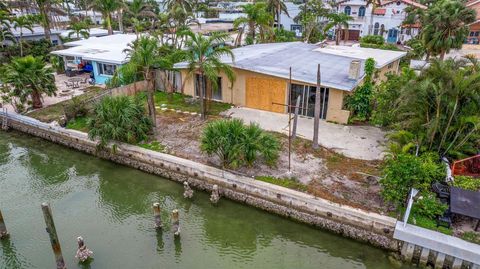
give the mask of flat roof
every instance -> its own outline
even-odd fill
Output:
[[[101,37],[91,37],[87,39],[80,40],[66,43],[63,45],[70,46],[70,48],[51,52],[52,54],[64,56],[69,56],[82,57],[82,59],[115,64],[122,64],[128,62],[127,55],[123,50],[127,49],[129,44],[136,40],[136,35],[132,34],[118,34],[114,35],[109,35]]]
[[[371,49],[366,50],[370,53],[358,53],[364,51],[349,47],[344,47],[352,49],[356,53],[348,53],[346,49],[338,50],[321,48],[317,45],[300,42],[288,42],[282,43],[257,44],[238,48],[232,50],[235,57],[233,63],[229,57],[222,57],[222,62],[229,64],[235,68],[288,79],[289,77],[289,68],[292,67],[292,80],[315,85],[317,77],[317,65],[320,64],[321,68],[321,85],[341,90],[350,91],[354,89],[361,81],[364,75],[364,63],[367,58],[371,57],[375,59],[379,57],[386,57],[386,59],[378,60],[384,65],[390,63],[407,54],[406,53]],[[360,61],[361,67],[358,79],[348,79],[350,65],[353,60]],[[175,65],[176,68],[187,68],[188,64],[184,62]]]
[[[12,25],[10,28],[10,29],[15,37],[19,37],[20,35],[20,29],[22,32],[23,37],[36,36],[44,36],[45,34],[44,28],[40,26],[36,26],[32,27],[33,32],[28,29],[23,27],[15,29]],[[51,30],[51,34],[60,34],[61,32],[60,30],[52,29]]]
[[[88,30],[90,37],[100,36],[104,36],[108,35],[108,31],[107,29],[99,28],[90,28]],[[74,31],[70,30],[63,30],[61,34],[62,37],[68,37],[69,33]],[[122,32],[119,31],[113,31],[114,34],[118,34]],[[72,37],[76,37],[76,35],[72,33]]]

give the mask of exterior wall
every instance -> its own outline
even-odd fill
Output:
[[[399,71],[399,69],[400,59],[379,69],[377,69],[377,72],[375,76],[375,80],[379,82],[384,81],[387,79],[386,74],[389,73],[398,73]]]
[[[350,115],[350,111],[346,110],[343,110],[343,103],[345,95],[349,93],[344,91],[334,89],[330,89],[329,92],[329,96],[327,113],[326,120],[329,121],[337,123],[341,123],[343,124],[347,123]]]
[[[97,84],[106,84],[106,82],[113,76],[103,75],[99,74],[98,63],[100,62],[92,61],[93,71],[94,76],[96,85]],[[115,65],[117,66],[117,70],[120,66],[120,65]],[[108,64],[110,63],[105,63]]]
[[[38,41],[44,39],[45,39],[45,37],[42,33],[42,35],[29,36],[28,34],[31,33],[27,30],[25,30],[24,35],[22,38],[23,43],[24,42],[29,41]],[[51,33],[51,38],[53,45],[61,45],[62,43],[59,34],[55,33]],[[4,43],[6,45],[11,45],[14,43],[13,42],[9,40],[5,40]],[[18,43],[20,39],[20,37],[15,37]]]

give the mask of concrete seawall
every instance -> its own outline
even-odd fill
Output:
[[[255,180],[251,178],[234,174],[223,170],[170,155],[152,151],[124,143],[116,143],[115,153],[107,149],[99,150],[96,141],[90,141],[85,133],[52,126],[28,117],[17,115],[8,115],[7,125],[11,128],[26,133],[109,160],[180,182],[187,180],[194,187],[203,190],[210,191],[214,184],[218,185],[222,196],[274,213],[322,228],[342,235],[351,238],[369,243],[376,246],[390,250],[399,251],[399,242],[392,237],[395,227],[396,219],[382,215],[331,202],[311,195],[275,185]],[[0,113],[0,119],[4,118],[6,114]]]

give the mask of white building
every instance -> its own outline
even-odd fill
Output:
[[[343,12],[354,18],[349,24],[349,40],[357,40],[361,37],[370,34],[383,36],[388,43],[403,43],[418,35],[420,26],[419,24],[411,25],[402,25],[407,15],[406,8],[410,6],[417,8],[426,9],[427,7],[412,0],[404,0],[382,1],[381,5],[377,6],[372,15],[372,5],[366,7],[366,0],[341,0],[337,2],[338,6],[338,12]]]

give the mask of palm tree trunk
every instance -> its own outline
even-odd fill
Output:
[[[111,14],[109,13],[107,13],[107,15],[105,19],[107,20],[107,25],[108,35],[113,35],[113,32],[111,22]]]
[[[339,44],[341,32],[341,28],[339,27],[337,27],[336,34],[336,42],[335,40],[337,47]]]
[[[36,90],[34,90],[31,95],[32,101],[32,105],[34,109],[42,108],[43,107],[41,99],[41,97],[40,93]]]
[[[145,79],[147,83],[147,100],[149,112],[149,115],[151,118],[153,126],[156,127],[156,112],[154,98],[154,85],[152,85],[152,75],[150,70],[147,70]]]
[[[119,31],[123,33],[124,29],[123,24],[123,9],[120,9],[118,12],[118,17]]]
[[[277,29],[279,30],[281,29],[280,18],[281,14],[280,9],[280,3],[277,8],[276,14],[277,16]]]
[[[201,112],[201,116],[202,120],[205,120],[206,118],[206,114],[205,95],[205,91],[204,78],[203,71],[200,71],[199,77],[199,88],[200,98]]]
[[[49,41],[51,44],[51,38],[50,23],[49,16],[47,11],[44,5],[39,5],[39,10],[42,17],[42,22],[44,29],[45,39]]]
[[[23,33],[20,27],[20,41],[19,39],[20,53],[21,57],[23,57],[23,46],[22,41]]]
[[[441,54],[440,55],[440,60],[443,61],[446,53],[446,51],[442,50]]]

